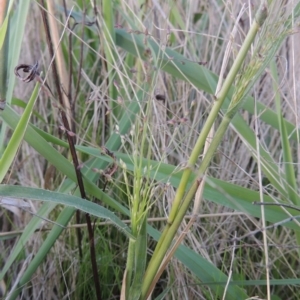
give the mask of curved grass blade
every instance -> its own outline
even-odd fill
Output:
[[[22,199],[29,199],[34,200],[45,201],[60,204],[78,209],[82,211],[90,214],[97,217],[109,220],[118,228],[122,231],[130,238],[134,238],[129,229],[127,225],[120,220],[116,215],[109,210],[97,204],[87,200],[78,197],[56,192],[48,191],[47,190],[13,185],[0,185],[0,196],[4,197],[8,197]]]
[[[12,163],[22,141],[28,125],[33,109],[33,107],[37,98],[40,85],[41,84],[37,83],[32,94],[30,99],[22,116],[21,117],[19,122],[9,142],[7,147],[4,152],[0,160],[0,182],[2,182]]]

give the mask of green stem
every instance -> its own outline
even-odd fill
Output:
[[[222,138],[230,123],[231,119],[226,117],[224,117],[221,123],[203,160],[199,169],[197,177],[186,195],[182,204],[174,219],[173,223],[168,227],[168,231],[162,244],[154,259],[155,260],[151,259],[152,264],[149,263],[146,275],[144,281],[144,287],[146,283],[150,285],[154,277],[148,282],[149,274],[153,274],[155,275],[165,255],[168,250],[179,227],[186,213],[202,179],[201,178],[208,166],[217,148],[220,143]],[[148,289],[142,289],[142,295],[145,296]]]
[[[150,261],[146,272],[142,289],[142,299],[145,299],[152,281],[153,280],[167,250],[170,245],[184,215],[197,189],[199,182],[195,182],[187,194],[183,203],[182,200],[194,166],[204,146],[207,137],[210,130],[235,79],[243,63],[253,41],[256,35],[267,15],[265,5],[262,5],[256,15],[255,20],[251,27],[239,52],[227,77],[219,93],[208,118],[201,132],[189,158],[187,167],[183,173],[171,210],[167,224],[157,245]],[[227,128],[231,119],[228,115],[227,118],[224,118],[213,140],[206,155],[201,164],[199,171],[200,174],[204,174],[204,172],[208,166],[216,148],[219,144],[223,135]]]
[[[171,212],[169,218],[168,223],[172,223],[175,217],[182,199],[190,176],[193,168],[202,150],[206,140],[208,134],[215,120],[232,85],[243,63],[253,41],[260,27],[260,25],[255,21],[254,21],[240,50],[226,79],[219,93],[208,118],[203,129],[200,134],[198,139],[190,156],[187,167],[184,172],[175,197]]]
[[[134,273],[132,279],[133,279],[130,288],[129,293],[126,299],[135,300],[139,299],[141,294],[141,289],[143,278],[145,271],[147,252],[147,215],[145,215],[142,219],[140,223],[141,223],[141,227],[139,231],[135,245],[134,266]]]
[[[126,299],[128,299],[130,290],[130,288],[132,281],[134,266],[135,248],[136,240],[130,239],[129,242],[127,257],[126,270]]]

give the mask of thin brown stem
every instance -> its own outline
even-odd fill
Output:
[[[80,171],[79,164],[75,148],[75,135],[69,133],[71,132],[67,117],[63,109],[61,109],[60,112],[64,127],[65,127],[72,157],[77,179],[78,184],[81,195],[82,198],[87,199],[86,195],[83,182],[82,175]],[[86,214],[86,219],[88,230],[90,247],[90,251],[94,282],[95,286],[97,300],[101,300],[101,291],[98,272],[97,268],[95,248],[94,241],[94,233],[92,229],[90,214]],[[41,11],[45,29],[47,43],[51,58],[54,57],[54,53],[52,41],[49,26],[47,14],[45,10],[45,1],[41,0],[42,7]],[[55,85],[61,107],[64,108],[62,94],[59,81],[58,73],[55,60],[52,65],[54,80]]]

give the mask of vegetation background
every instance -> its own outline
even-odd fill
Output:
[[[83,1],[26,1],[7,1],[10,19],[7,29],[3,18],[0,38],[2,49],[1,72],[7,71],[1,91],[5,90],[6,106],[1,113],[1,185],[0,236],[1,296],[7,299],[147,299],[146,291],[152,291],[152,299],[300,299],[299,286],[299,223],[296,218],[297,210],[280,206],[256,205],[252,202],[279,203],[299,208],[299,83],[299,58],[296,51],[299,47],[298,16],[300,12],[298,1],[264,1],[269,15],[256,34],[234,76],[216,117],[194,162],[190,164],[191,156],[220,96],[220,88],[229,76],[259,8],[259,1],[158,1]],[[180,179],[187,168],[191,170],[177,214],[186,213],[177,227],[173,245],[181,244],[175,254],[167,249],[169,263],[162,266],[160,275],[148,280],[153,289],[145,284],[160,231],[174,223],[167,221],[180,186]],[[42,74],[36,74],[33,82],[15,81],[14,68],[19,64],[33,65],[37,60]],[[52,72],[53,58],[50,53],[42,15],[44,10],[48,18],[58,74]],[[78,192],[75,169],[82,171],[87,198],[99,206],[90,206]],[[90,215],[94,233],[96,261],[90,261],[90,237],[85,213]],[[193,202],[183,211],[184,201],[195,182],[200,184]],[[74,167],[67,140],[75,138],[79,164]],[[101,295],[97,293],[92,265],[97,265]],[[66,128],[61,111],[65,112],[71,128]],[[23,107],[33,105],[27,118]],[[212,140],[217,142],[215,151],[209,151]],[[63,102],[58,100],[57,77]],[[45,78],[48,86],[36,82]],[[218,137],[218,128],[224,128],[223,134]],[[222,123],[228,119],[228,128]],[[82,212],[75,217],[77,208]],[[231,108],[236,109],[229,118]],[[202,167],[205,161],[210,168]]]

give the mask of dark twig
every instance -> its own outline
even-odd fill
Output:
[[[75,100],[72,101],[72,75],[73,61],[71,55],[72,57],[72,35],[71,31],[69,33],[68,47],[70,48],[68,49],[69,55],[69,79],[66,96],[67,96],[71,108],[72,122],[71,126],[72,132],[75,132],[74,139],[76,139],[76,128],[74,119],[75,120],[76,119],[75,112]],[[77,230],[76,233],[77,233],[77,237],[79,249],[79,255],[81,261],[83,256],[82,252],[82,248],[81,244],[82,238],[81,230]],[[68,13],[65,0],[63,0],[63,4],[65,16],[67,20],[67,29],[71,30],[70,21],[68,17]],[[78,209],[76,212],[76,221],[77,223],[81,223],[80,212]]]
[[[88,229],[90,247],[90,251],[92,267],[95,286],[97,299],[101,300],[101,290],[99,281],[99,277],[97,267],[95,250],[94,239],[94,235],[91,223],[91,219],[89,214],[86,214],[86,218]],[[86,196],[83,183],[82,176],[80,170],[76,152],[74,144],[75,142],[75,137],[71,134],[67,134],[67,136],[74,165],[78,184],[81,195],[82,198],[86,199]],[[47,43],[51,58],[55,56],[54,55],[53,46],[49,27],[48,18],[45,9],[45,1],[41,0],[42,7],[41,11],[45,29]],[[59,80],[58,73],[55,61],[54,61],[52,66],[53,70],[54,80],[60,104],[64,108],[63,103],[62,92],[60,86]],[[65,127],[67,132],[71,132],[70,128],[65,112],[62,110],[60,110],[61,115],[64,127]]]

